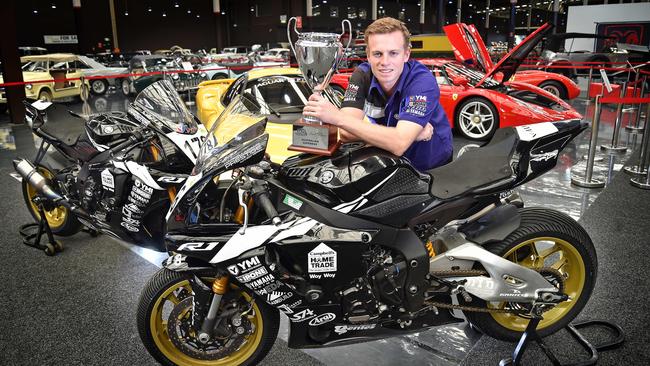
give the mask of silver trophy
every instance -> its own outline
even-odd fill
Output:
[[[345,33],[345,24],[347,23],[350,36],[346,50],[350,46],[352,32],[350,21],[346,19],[342,21],[343,34],[313,32],[299,33],[296,27],[296,18],[292,16],[287,25],[287,34],[289,43],[307,83],[312,91],[319,93],[327,87],[344,54],[344,50],[340,40],[341,36]],[[338,145],[337,128],[330,125],[324,125],[318,118],[303,115],[302,120],[293,125],[293,141],[290,149],[292,150],[331,155]],[[294,24],[294,32],[299,36],[294,45],[291,40],[291,34],[290,27],[293,20]]]

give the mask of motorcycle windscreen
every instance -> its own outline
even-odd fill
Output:
[[[152,125],[165,133],[175,132],[181,134],[193,134],[197,132],[198,128],[198,124],[195,118],[187,108],[171,83],[167,80],[161,80],[152,84],[143,90],[136,98],[130,107],[128,113],[145,126]]]

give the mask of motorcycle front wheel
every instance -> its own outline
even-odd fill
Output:
[[[253,302],[251,310],[246,316],[252,330],[243,340],[239,340],[235,349],[224,351],[225,347],[231,347],[236,340],[230,337],[218,339],[220,345],[203,345],[195,338],[198,334],[191,328],[192,310],[192,290],[187,275],[161,268],[147,283],[140,297],[137,318],[138,330],[142,341],[150,354],[161,364],[186,366],[195,365],[215,366],[228,365],[255,365],[266,356],[276,339],[279,327],[279,312],[261,301]],[[251,295],[235,286],[231,286],[228,293],[230,298],[240,297],[247,302],[251,302]],[[186,330],[182,343],[170,336],[169,321],[176,322],[175,328]],[[207,278],[202,278],[207,283],[212,282]]]
[[[552,210],[536,208],[525,208],[520,210],[521,218],[521,225],[503,241],[485,245],[485,249],[493,253],[520,265],[539,271],[548,279],[569,296],[571,300],[563,302],[544,312],[543,317],[537,328],[539,334],[544,337],[564,328],[583,308],[589,299],[595,284],[597,275],[597,261],[596,252],[590,237],[580,225],[567,215]],[[507,341],[518,341],[531,318],[510,313],[493,313],[465,312],[468,321],[484,333],[494,338]],[[530,304],[498,302],[485,303],[481,299],[481,304],[493,309],[515,308],[524,309]],[[466,305],[477,306],[474,301]]]
[[[70,236],[75,234],[81,230],[83,226],[69,209],[63,206],[58,206],[51,210],[44,212],[47,222],[51,229],[53,234],[61,236]],[[37,195],[37,191],[23,179],[21,183],[23,198],[30,213],[37,222],[41,220],[37,205],[33,202],[33,198]],[[51,170],[43,166],[38,166],[38,171],[48,181],[48,185],[53,186],[54,174]]]

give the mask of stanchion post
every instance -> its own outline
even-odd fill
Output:
[[[648,140],[650,140],[650,133],[644,133],[642,144],[641,148],[643,156],[643,161],[639,160],[639,170],[645,169],[645,176],[641,175],[638,177],[630,179],[630,184],[635,187],[646,190],[650,189],[650,179],[649,168],[650,168],[648,160],[648,149],[649,145]],[[646,126],[650,120],[650,104],[648,104],[649,108],[646,112]]]
[[[638,165],[634,166],[624,167],[624,171],[628,173],[640,175],[647,175],[648,171],[647,169],[649,164],[648,157],[648,146],[650,138],[650,133],[644,133],[642,139],[638,161]],[[645,125],[647,126],[650,119],[650,102],[647,106],[646,111]]]
[[[592,84],[593,72],[593,65],[590,65],[589,73],[588,75],[587,94],[587,105],[591,101],[589,93],[590,93],[590,89]]]
[[[623,102],[618,103],[616,115],[616,119],[613,133],[612,140],[610,145],[600,145],[601,150],[605,150],[611,153],[618,153],[627,151],[627,146],[619,146],[619,141],[620,131],[622,123],[622,118]],[[623,98],[625,97],[627,89],[627,80],[623,84],[621,93],[620,97]]]
[[[594,179],[592,178],[596,149],[602,104],[600,102],[601,95],[597,95],[595,101],[595,109],[594,116],[591,127],[591,136],[586,167],[585,176],[583,180],[572,176],[571,183],[577,186],[588,188],[599,188],[604,187],[605,183],[604,180]]]
[[[636,133],[642,132],[647,124],[643,127],[640,127],[641,113],[641,105],[637,110],[637,114],[634,126],[632,126],[628,125],[626,128],[629,132]],[[644,97],[647,79],[647,75],[644,75],[642,80],[642,84],[640,89],[640,93],[639,97],[642,98]],[[638,75],[641,73],[637,73],[637,77],[638,79]],[[646,110],[646,114],[648,113]]]

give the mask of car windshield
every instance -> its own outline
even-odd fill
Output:
[[[152,84],[143,90],[136,98],[127,112],[144,125],[152,124],[157,128],[165,133],[175,132],[181,134],[195,134],[198,128],[198,123],[172,85],[168,80],[161,80]]]
[[[22,65],[22,70],[30,72],[35,71],[47,71],[48,67],[48,61],[30,61]]]
[[[257,101],[262,105],[266,105],[274,110],[281,110],[285,113],[293,112],[294,113],[301,113],[308,99],[312,92],[307,85],[303,77],[298,75],[292,76],[275,75],[271,76],[262,77],[249,81],[241,92],[242,95]]]
[[[449,62],[444,64],[443,68],[450,80],[454,80],[454,78],[458,76],[462,76],[466,77],[470,86],[474,87],[484,78],[486,74],[482,72],[475,69],[466,67],[458,63],[454,62]],[[498,81],[490,77],[491,78],[487,78],[481,86],[483,87],[490,88],[496,87],[500,85]]]

